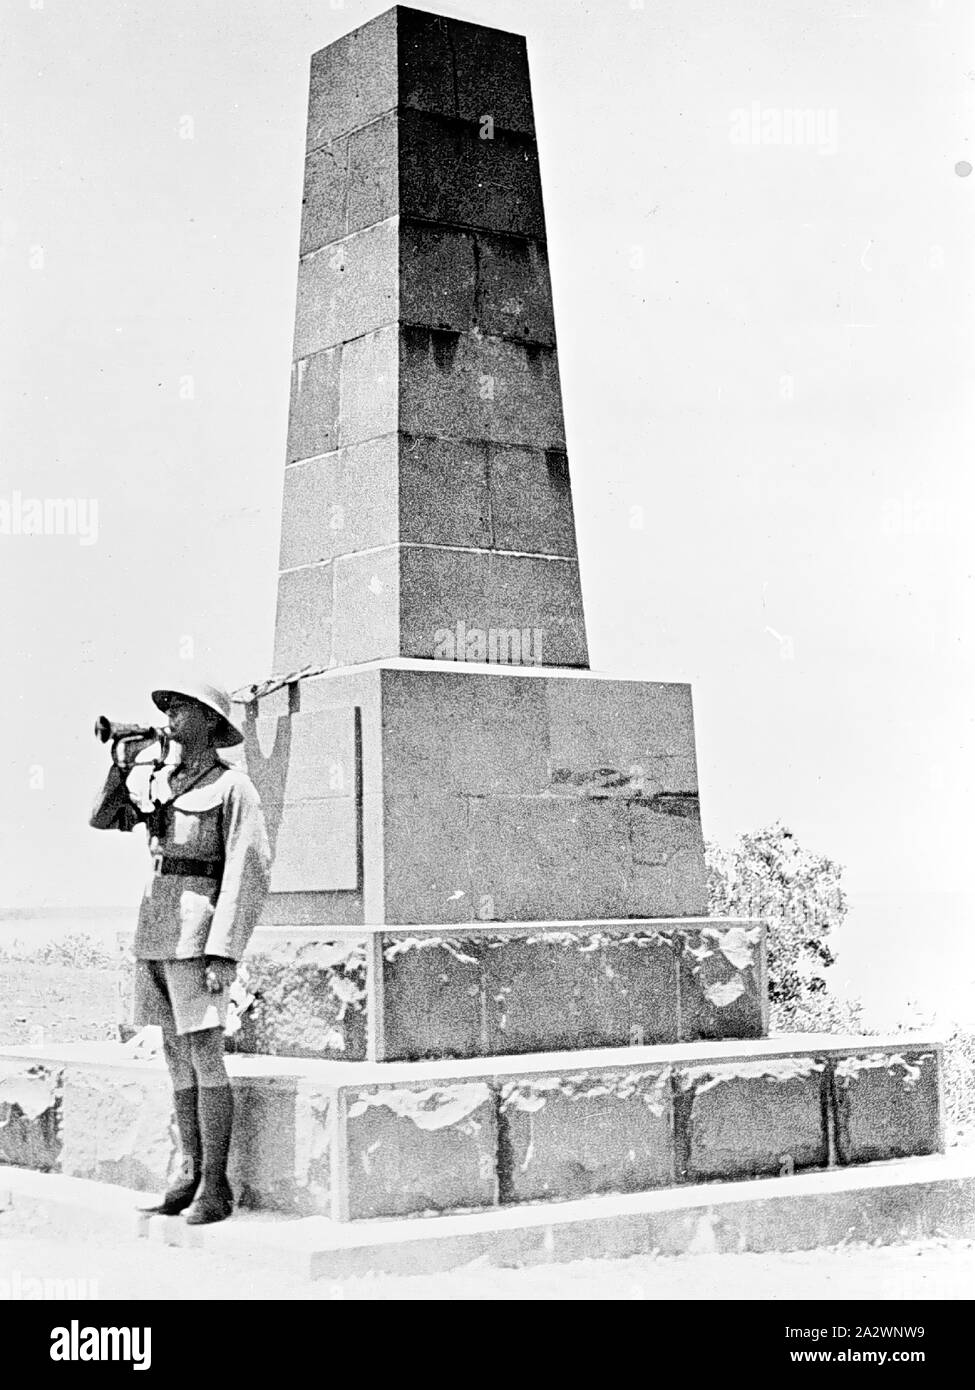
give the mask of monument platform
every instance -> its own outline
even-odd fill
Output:
[[[764,924],[751,919],[693,918],[575,922],[471,923],[450,926],[258,929],[238,977],[255,999],[231,1045],[235,1052],[354,1061],[468,1057],[763,1036],[767,1031],[767,956]],[[131,933],[122,933],[121,1020],[127,1019],[131,992]]]
[[[396,1275],[436,1274],[484,1264],[502,1268],[627,1256],[788,1252],[862,1243],[872,1246],[919,1240],[975,1238],[975,1150],[926,1157],[885,1161],[776,1178],[689,1185],[681,1188],[505,1207],[470,1213],[340,1223],[323,1216],[290,1217],[272,1213],[240,1212],[232,1222],[193,1228],[178,1219],[140,1216],[135,1209],[144,1195],[132,1189],[13,1167],[0,1168],[0,1208],[29,1219],[32,1230],[55,1237],[131,1239],[137,1260],[140,1239],[204,1251],[239,1262],[249,1261],[284,1279],[338,1280],[379,1274]]]
[[[229,1059],[238,1110],[230,1176],[244,1206],[352,1220],[508,1206],[540,1199],[648,1191],[704,1181],[766,1176],[941,1152],[940,1043],[928,1037],[868,1038],[798,1035],[743,1042],[703,1043],[429,1062],[344,1063],[254,1056]],[[177,1160],[169,1084],[162,1061],[132,1061],[121,1044],[79,1044],[43,1049],[20,1047],[0,1050],[0,1161],[152,1191],[164,1188]]]

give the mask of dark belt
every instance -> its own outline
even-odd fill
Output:
[[[225,862],[219,860],[209,860],[177,857],[158,854],[153,857],[153,866],[155,875],[175,875],[221,879]]]

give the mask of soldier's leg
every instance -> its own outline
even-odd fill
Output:
[[[227,1176],[227,1165],[233,1121],[233,1099],[224,1061],[224,1034],[221,1027],[196,1031],[190,1034],[194,1070],[199,1088],[199,1111],[203,1157],[202,1182],[186,1217],[188,1224],[206,1224],[222,1220],[231,1215],[233,1208],[233,1194]]]
[[[224,1057],[225,1045],[223,1028],[209,1028],[189,1033],[182,1041],[188,1042],[192,1070],[196,1084],[202,1088],[220,1087],[229,1085]]]
[[[198,1092],[192,1058],[192,1049],[188,1037],[176,1034],[174,1020],[170,1017],[162,1022],[163,1049],[173,1088],[173,1101],[177,1127],[180,1139],[181,1159],[175,1178],[159,1203],[143,1210],[164,1215],[176,1215],[185,1210],[191,1203],[200,1183],[202,1168],[202,1147],[198,1111]]]
[[[163,1027],[163,1049],[174,1092],[190,1088],[195,1088],[197,1084],[189,1036],[176,1034],[174,1026]]]

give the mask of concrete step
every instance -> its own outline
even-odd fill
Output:
[[[206,1250],[219,1257],[254,1261],[288,1279],[338,1279],[374,1273],[404,1275],[450,1271],[476,1262],[501,1267],[658,1253],[666,1257],[691,1253],[780,1252],[816,1249],[846,1243],[892,1244],[926,1238],[975,1238],[975,1150],[762,1180],[697,1185],[648,1193],[597,1196],[575,1201],[531,1204],[476,1213],[344,1223],[322,1217],[290,1218],[266,1213],[238,1212],[231,1221],[208,1227],[188,1227],[181,1218],[141,1217],[135,1209],[144,1192],[12,1167],[0,1170],[0,1211],[12,1210],[45,1232],[64,1236],[151,1240]]]
[[[462,923],[450,926],[260,929],[254,936],[239,978],[256,998],[231,1046],[245,1053],[353,1060],[420,1060],[433,1057],[478,1057],[764,1036],[768,1025],[766,935],[762,921],[736,918],[662,918],[578,921]],[[130,932],[123,937],[122,997],[127,1011],[133,964]]]
[[[342,1063],[262,1057],[229,1058],[237,1107],[231,1177],[244,1205],[347,1220],[507,1206],[540,1199],[574,1199],[598,1193],[648,1191],[716,1179],[735,1180],[943,1151],[940,1111],[941,1043],[927,1036],[861,1037],[790,1035],[767,1039],[414,1063]],[[161,1060],[135,1060],[119,1044],[76,1044],[50,1049],[8,1048],[0,1051],[0,1161],[152,1191],[164,1187],[177,1158],[168,1079]]]

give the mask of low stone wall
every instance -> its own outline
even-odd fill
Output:
[[[578,1053],[561,1065],[556,1054],[492,1060],[487,1073],[479,1060],[409,1064],[347,1064],[240,1057],[229,1059],[238,1106],[230,1173],[240,1202],[258,1208],[352,1219],[459,1210],[600,1193],[640,1191],[707,1180],[773,1176],[814,1168],[941,1152],[943,1144],[939,1115],[940,1045],[924,1038],[852,1039],[796,1036],[734,1045],[693,1044]],[[77,1045],[41,1057],[19,1048],[0,1053],[0,1161],[153,1191],[161,1189],[174,1173],[178,1150],[167,1077],[162,1063],[129,1061],[117,1045]]]

